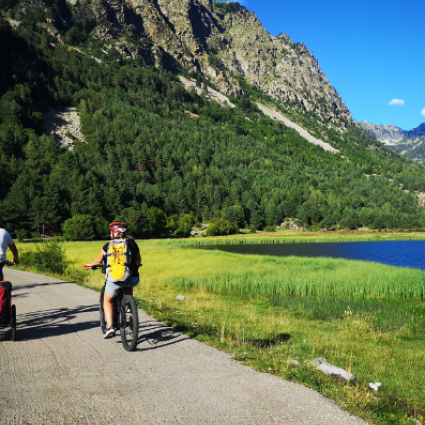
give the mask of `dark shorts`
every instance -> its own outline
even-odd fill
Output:
[[[3,268],[5,264],[5,262],[1,262],[0,265],[0,281],[3,281]]]

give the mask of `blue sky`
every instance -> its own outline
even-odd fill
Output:
[[[368,121],[375,124],[392,124],[405,130],[413,129],[425,121],[425,0],[360,0],[354,1],[318,0],[239,0],[239,3],[256,14],[268,32],[275,36],[282,32],[287,34],[294,42],[303,42],[316,58],[322,70],[345,102],[355,120]]]

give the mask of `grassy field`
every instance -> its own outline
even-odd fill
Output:
[[[422,422],[425,415],[425,381],[422,376],[425,366],[425,275],[422,271],[357,261],[323,258],[277,257],[242,255],[193,249],[200,243],[234,243],[306,241],[328,240],[425,239],[424,234],[362,233],[358,232],[330,234],[294,234],[286,232],[225,238],[196,238],[185,240],[157,240],[137,241],[142,252],[141,284],[136,288],[135,295],[142,303],[142,307],[154,317],[182,330],[194,338],[228,352],[237,360],[258,370],[302,383],[317,390],[351,412],[375,424],[408,424],[413,417]],[[66,242],[61,245],[74,263],[67,271],[65,277],[99,290],[105,277],[99,272],[82,272],[82,266],[97,257],[103,242]],[[355,383],[348,383],[310,368],[305,364],[316,357],[325,357],[327,361],[354,374],[357,378]],[[383,383],[377,392],[369,388],[370,381]],[[20,252],[34,248],[32,244],[19,244]],[[302,367],[290,365],[291,360],[301,361]],[[176,299],[181,294],[184,300]]]

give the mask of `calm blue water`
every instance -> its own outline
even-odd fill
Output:
[[[397,266],[417,268],[425,271],[425,241],[379,241],[375,242],[349,242],[276,244],[228,245],[210,245],[202,247],[202,249],[212,250],[216,249],[234,253],[282,256],[287,256],[328,257],[372,261]]]

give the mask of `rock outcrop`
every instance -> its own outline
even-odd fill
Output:
[[[328,362],[327,362],[325,358],[321,357],[312,360],[307,364],[312,367],[313,367],[322,372],[328,374],[338,377],[346,381],[356,381],[356,377],[351,373]]]
[[[66,107],[63,111],[59,111],[49,106],[49,111],[43,115],[43,125],[45,134],[49,135],[53,135],[60,145],[61,147],[65,147],[72,151],[75,141],[86,142],[81,132],[81,127],[79,115],[74,107]]]

